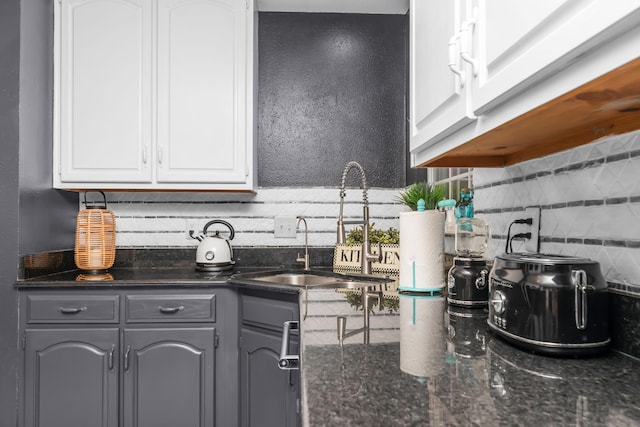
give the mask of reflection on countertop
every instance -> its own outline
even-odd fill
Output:
[[[309,313],[303,324],[303,340],[304,421],[307,426],[360,426],[489,425],[599,425],[621,426],[640,425],[640,362],[615,352],[592,358],[553,358],[529,353],[514,347],[491,334],[486,323],[487,311],[483,309],[467,309],[448,306],[443,297],[433,297],[400,295],[397,310],[374,311],[371,316],[371,344],[365,345],[356,335],[340,347],[336,332],[336,316],[349,316],[355,328],[363,312],[345,303],[345,294],[328,291],[309,291]]]

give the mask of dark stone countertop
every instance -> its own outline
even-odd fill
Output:
[[[254,271],[258,268],[241,269],[235,268],[230,270],[214,272],[199,272],[192,266],[164,268],[153,268],[149,267],[137,268],[113,268],[104,273],[92,273],[76,269],[16,281],[16,285],[19,289],[68,288],[94,288],[98,287],[107,288],[123,287],[178,286],[204,287],[219,286],[226,286],[229,278],[235,274],[247,271]]]
[[[347,317],[347,330],[362,327],[363,312],[351,307],[345,310],[336,304],[345,295],[334,296],[327,292],[311,291],[309,295],[309,313],[302,326],[303,346],[302,360],[304,420],[306,426],[410,426],[445,425],[511,426],[548,425],[629,426],[640,425],[640,361],[612,351],[592,358],[552,357],[533,354],[512,346],[490,332],[486,323],[487,311],[482,309],[458,309],[447,305],[443,298],[431,300],[429,308],[419,301],[413,308],[411,298],[400,297],[399,312],[386,309],[371,316],[370,344],[363,344],[363,334],[357,334],[345,341],[343,346],[338,345],[335,316],[340,315]]]
[[[343,290],[314,289],[300,292],[301,314],[303,421],[304,426],[330,426],[519,425],[541,425],[640,426],[640,361],[612,351],[593,358],[555,358],[532,354],[509,345],[488,331],[485,310],[449,308],[443,298],[419,299],[394,295],[386,298],[383,310],[376,308],[371,316],[370,344],[363,344],[363,334],[354,334],[339,345],[336,330],[336,316],[345,316],[348,332],[363,326],[363,311],[353,293]],[[268,267],[249,267],[214,273],[199,273],[190,265],[165,263],[163,268],[144,266],[140,268],[118,267],[110,270],[113,280],[106,282],[86,282],[77,280],[80,270],[69,270],[18,280],[17,289],[87,288],[128,286],[231,286],[226,280],[235,273],[260,270]],[[269,286],[274,291],[294,292]]]

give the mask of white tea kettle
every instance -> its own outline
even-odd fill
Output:
[[[220,271],[232,268],[235,263],[233,256],[233,251],[230,244],[230,240],[233,240],[235,234],[234,229],[229,223],[223,220],[216,219],[208,222],[203,229],[202,235],[195,236],[190,232],[191,237],[200,241],[196,254],[196,270],[201,271]],[[209,227],[214,224],[221,224],[226,226],[230,230],[230,235],[228,239],[224,238],[220,236],[220,231],[216,230],[213,236],[207,234]]]

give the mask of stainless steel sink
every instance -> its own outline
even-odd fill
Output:
[[[254,279],[257,280],[278,283],[297,286],[314,286],[327,285],[336,282],[338,279],[328,276],[320,276],[313,274],[287,273],[281,273],[277,274],[264,276]]]
[[[258,284],[265,286],[273,285],[285,287],[318,288],[347,288],[352,289],[381,284],[388,282],[388,279],[366,276],[348,275],[326,271],[282,270],[277,271],[268,271],[249,273],[243,273],[234,275],[231,280],[239,283]]]

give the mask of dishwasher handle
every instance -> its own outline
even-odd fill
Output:
[[[280,356],[278,363],[278,368],[285,370],[299,370],[299,354],[289,354],[289,344],[291,331],[299,331],[299,321],[285,321],[283,324],[283,329]]]

